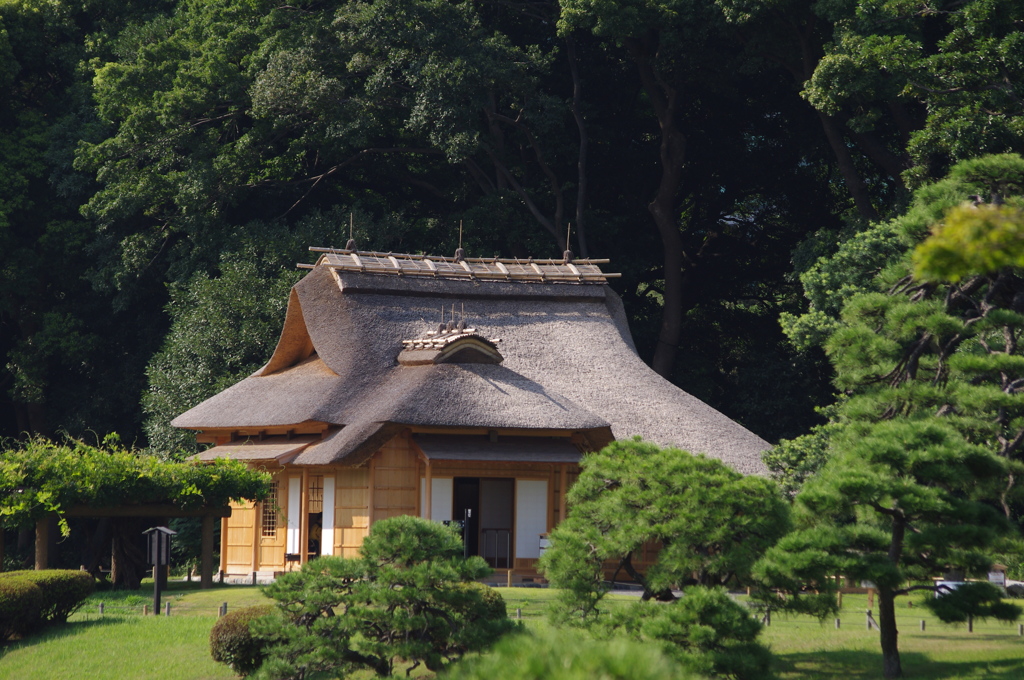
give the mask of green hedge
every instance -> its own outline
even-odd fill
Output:
[[[26,570],[0,573],[0,640],[5,640],[15,635],[24,635],[44,625],[66,622],[68,617],[82,605],[95,588],[94,579],[88,573],[72,570],[48,570],[32,571]]]
[[[42,589],[34,583],[24,578],[0,578],[0,642],[5,641],[15,635],[23,635],[38,627],[44,602],[44,595]]]
[[[265,659],[264,643],[252,634],[249,624],[256,619],[275,614],[277,610],[276,606],[267,604],[243,608],[230,613],[219,619],[212,629],[210,635],[211,655],[215,661],[229,665],[238,675],[250,675],[258,669]]]

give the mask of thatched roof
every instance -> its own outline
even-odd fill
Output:
[[[273,427],[315,421],[343,426],[339,432],[297,454],[294,464],[360,463],[373,453],[368,446],[408,426],[474,427],[595,432],[610,430],[617,439],[639,435],[648,441],[712,455],[744,473],[764,474],[760,453],[770,445],[735,422],[661,378],[637,357],[619,298],[597,277],[549,281],[402,274],[400,267],[378,273],[354,271],[351,266],[332,266],[329,255],[292,289],[282,337],[271,360],[256,373],[173,420],[174,426],[194,429]],[[453,304],[473,329],[473,341],[500,348],[499,363],[467,363],[455,358],[398,363],[399,354],[437,329],[443,307],[447,316]]]

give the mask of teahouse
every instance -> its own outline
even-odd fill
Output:
[[[566,514],[565,490],[576,480],[580,456],[618,438],[635,437],[717,457],[744,474],[764,474],[760,454],[769,444],[735,422],[658,376],[637,356],[620,301],[599,266],[607,260],[517,260],[463,257],[461,248],[454,258],[356,251],[351,241],[345,250],[314,248],[322,254],[311,272],[292,288],[280,341],[267,364],[247,378],[174,419],[173,426],[198,430],[198,441],[215,444],[199,458],[232,457],[266,468],[274,474],[274,496],[263,504],[235,507],[222,526],[221,568],[224,573],[268,576],[297,566],[315,555],[354,555],[373,521],[402,514],[466,522],[467,550],[483,556],[494,568],[532,576],[542,539]]]

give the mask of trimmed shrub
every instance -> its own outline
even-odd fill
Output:
[[[765,680],[771,677],[771,655],[768,649],[756,640],[762,629],[762,624],[753,618],[747,608],[732,600],[722,588],[691,587],[686,589],[682,598],[668,605],[648,602],[636,604],[622,613],[625,618],[623,629],[638,631],[638,640],[663,642],[663,650],[689,671],[702,675],[734,678],[738,680]]]
[[[563,632],[542,635],[514,634],[502,639],[488,654],[464,659],[439,677],[445,680],[490,680],[497,678],[505,680],[680,680],[699,677],[685,672],[657,647],[621,638],[598,641],[580,635]]]
[[[0,579],[0,641],[4,641],[15,635],[22,635],[37,627],[40,622],[40,614],[44,601],[44,596],[41,588],[34,583],[24,578],[8,577]]]
[[[75,570],[47,570],[31,571],[27,570],[2,574],[0,577],[22,579],[36,584],[42,591],[43,600],[40,611],[40,623],[45,624],[66,622],[69,616],[80,608],[88,597],[95,591],[95,579],[86,572]]]
[[[220,618],[213,627],[210,634],[211,655],[215,661],[229,665],[237,674],[246,676],[255,672],[261,665],[265,659],[264,641],[251,632],[250,623],[258,619],[276,614],[276,606],[267,604],[239,609]]]

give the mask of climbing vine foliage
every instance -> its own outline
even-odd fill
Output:
[[[223,506],[234,500],[262,500],[268,492],[270,478],[267,473],[251,469],[236,461],[219,460],[209,464],[165,461],[124,448],[115,437],[107,437],[101,445],[94,446],[73,439],[60,443],[41,438],[4,446],[0,451],[0,527],[25,527],[39,517],[52,513],[61,515],[76,505],[105,507],[154,503],[170,503],[185,509]],[[61,531],[66,534],[69,526],[62,518]]]

